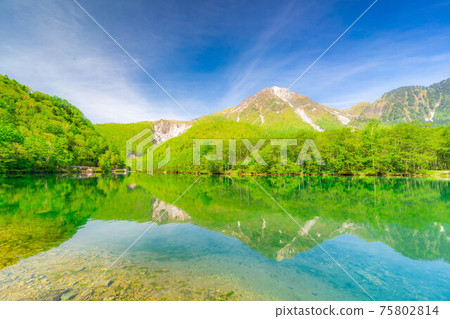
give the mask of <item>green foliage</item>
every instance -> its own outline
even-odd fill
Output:
[[[54,97],[38,92],[33,92],[27,87],[5,76],[0,75],[0,173],[11,172],[53,172],[67,169],[71,165],[82,165],[97,166],[100,158],[108,157],[112,159],[111,165],[117,165],[120,161],[113,157],[119,154],[117,150],[109,150],[106,142],[79,110],[68,102],[58,97]]]
[[[109,171],[112,169],[122,168],[124,165],[124,161],[117,152],[109,151],[106,152],[100,156],[99,161],[99,167],[104,171]]]
[[[450,78],[427,87],[419,86],[410,86],[398,88],[386,93],[374,103],[360,103],[352,107],[349,112],[357,116],[351,123],[352,125],[361,126],[366,123],[372,117],[379,119],[381,123],[390,124],[395,124],[415,121],[425,123],[427,122],[435,126],[442,125],[448,125],[450,121]]]
[[[95,128],[104,138],[107,141],[108,145],[116,147],[121,157],[121,158],[125,159],[127,154],[126,153],[126,141],[146,128],[150,130],[153,126],[153,122],[144,121],[143,122],[124,124],[109,123],[103,124],[98,124],[94,125]]]
[[[289,130],[285,131],[269,132],[258,127],[247,124],[226,121],[202,123],[198,126],[194,126],[184,134],[170,140],[157,150],[154,155],[154,163],[160,162],[165,156],[165,148],[171,146],[171,161],[159,170],[168,172],[207,173],[285,174],[318,174],[365,175],[418,174],[425,170],[448,170],[450,157],[449,133],[450,127],[434,127],[416,122],[399,124],[391,127],[380,126],[377,120],[372,120],[363,129],[345,128],[322,132],[303,130],[293,133]],[[202,147],[201,165],[193,165],[193,139],[223,139],[223,160],[211,162],[202,155],[215,154],[215,146]],[[313,139],[326,165],[319,165],[314,161],[308,161],[300,165],[295,164],[304,144],[307,139]],[[253,159],[246,165],[241,165],[249,153],[242,139],[249,139],[254,146],[259,139],[266,140],[259,152],[268,165],[260,165]],[[288,165],[280,165],[280,147],[269,143],[271,138],[296,139],[297,145],[288,147]],[[236,139],[236,164],[230,163],[229,139]]]

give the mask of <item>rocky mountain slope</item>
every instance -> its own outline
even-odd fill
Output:
[[[371,118],[375,118],[384,123],[394,124],[398,123],[415,121],[432,123],[438,125],[448,125],[450,122],[450,78],[427,87],[419,86],[409,86],[396,89],[386,93],[374,103],[358,103],[347,111],[354,116],[354,120],[352,124],[362,123]]]
[[[219,116],[234,121],[260,125],[264,127],[275,129],[313,129],[317,131],[322,131],[332,129],[347,124],[351,121],[352,117],[347,111],[331,108],[318,103],[307,97],[283,88],[276,87],[267,88],[246,99],[236,106],[214,114],[212,116]]]
[[[238,105],[212,115],[212,117],[222,117],[228,120],[260,125],[267,128],[276,129],[313,129],[317,131],[329,130],[343,126],[361,126],[373,118],[378,119],[381,123],[390,124],[415,121],[440,125],[448,125],[450,121],[450,78],[439,83],[434,84],[428,87],[414,86],[402,87],[386,93],[373,103],[361,102],[348,109],[336,109],[318,103],[307,97],[284,88],[274,87],[264,89],[243,101]]]
[[[174,121],[160,120],[153,123],[154,144],[158,144],[161,143],[172,138],[180,135],[184,133],[188,129],[192,126],[192,122],[178,121]]]

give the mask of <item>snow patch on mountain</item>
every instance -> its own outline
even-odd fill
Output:
[[[276,86],[275,86],[271,88],[271,89],[273,93],[285,102],[288,103],[289,106],[293,108],[295,113],[300,116],[302,120],[308,124],[310,124],[315,130],[320,131],[324,131],[320,126],[316,125],[313,121],[306,113],[303,109],[299,107],[295,108],[290,102],[287,98],[292,96],[293,92],[288,89],[282,88],[280,88]]]
[[[280,87],[275,86],[271,88],[271,89],[273,93],[274,94],[280,98],[285,101],[285,98],[290,97],[293,95],[293,92],[288,89],[284,88],[280,88]]]
[[[192,218],[183,210],[177,207],[167,203],[154,197],[151,202],[152,204],[152,219],[161,222],[166,222],[170,220],[182,221],[186,221]]]
[[[313,123],[312,119],[308,116],[304,110],[300,108],[295,108],[294,111],[297,115],[299,115],[303,121],[309,124],[316,130],[321,132],[325,130],[322,128],[314,123]]]
[[[425,121],[429,122],[427,121],[429,121],[433,122],[433,118],[435,114],[435,112],[437,108],[440,104],[438,102],[435,107],[435,110],[431,111],[430,112],[430,116],[429,118],[425,117]]]
[[[307,221],[305,224],[298,233],[299,236],[306,236],[312,228],[315,225],[319,218],[320,217],[316,216],[312,219]]]
[[[343,124],[346,125],[350,122],[350,119],[342,115],[337,115],[338,120]]]

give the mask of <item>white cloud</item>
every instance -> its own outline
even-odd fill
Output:
[[[236,105],[242,100],[264,88],[273,86],[288,87],[346,27],[330,6],[315,2],[305,2],[301,7],[295,2],[279,4],[267,16],[260,12],[257,18],[249,17],[247,26],[252,29],[229,43],[232,58],[223,62],[217,70],[202,70],[202,61],[195,60],[200,52],[219,39],[229,39],[229,35],[236,36],[235,22],[246,22],[241,14],[233,15],[241,10],[238,2],[228,9],[216,9],[214,2],[203,6],[198,3],[186,4],[181,2],[174,6],[164,1],[149,5],[153,10],[136,16],[142,2],[125,3],[117,1],[110,7],[100,8],[106,2],[82,1],[105,26],[194,117],[212,113]],[[46,0],[40,1],[18,0],[1,0],[0,5],[0,40],[0,73],[5,74],[34,89],[64,98],[82,110],[94,123],[113,122],[130,122],[161,119],[190,119],[71,1]],[[359,101],[373,101],[387,91],[402,85],[428,85],[448,77],[448,28],[431,32],[412,28],[409,32],[385,31],[362,38],[352,36],[353,28],[291,89],[323,104],[336,107],[348,107]],[[254,8],[248,7],[246,12],[253,12]],[[211,62],[206,55],[205,63]],[[190,5],[196,10],[187,10]],[[245,43],[238,48],[236,43]]]
[[[135,84],[135,79],[142,71],[111,42],[82,12],[69,1],[63,3],[56,1],[31,2],[14,0],[1,4],[8,10],[3,10],[3,14],[10,14],[17,17],[15,24],[9,25],[0,32],[2,40],[0,44],[0,73],[6,74],[33,89],[64,98],[79,108],[93,123],[114,122],[124,123],[163,118],[187,118],[151,80],[148,87],[142,88]],[[16,36],[12,33],[17,32],[21,34]]]

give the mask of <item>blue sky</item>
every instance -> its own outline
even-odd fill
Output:
[[[221,1],[78,0],[99,22],[113,36],[195,117],[208,114],[237,105],[240,101],[266,87],[276,86],[287,87],[371,4],[372,0]],[[161,119],[190,119],[187,115],[148,78],[71,0],[1,0],[0,5],[0,74],[5,74],[34,89],[65,98],[78,107],[95,123],[118,122],[122,123]],[[450,77],[450,1],[381,0],[291,89],[331,107],[346,108],[360,101],[372,102],[389,90],[406,85],[428,85]]]

